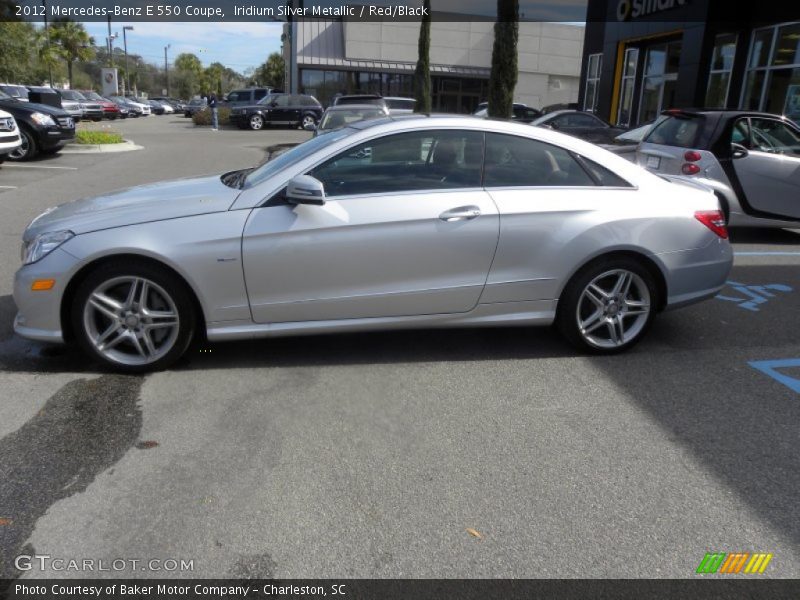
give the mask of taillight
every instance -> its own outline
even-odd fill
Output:
[[[720,237],[724,239],[728,239],[728,233],[723,213],[719,210],[715,210],[711,211],[696,211],[694,216],[699,221]]]
[[[696,164],[692,163],[684,163],[681,168],[682,173],[685,175],[695,175],[701,171],[700,167]]]
[[[684,155],[684,159],[688,162],[696,162],[701,160],[702,156],[700,153],[694,150],[687,150]]]

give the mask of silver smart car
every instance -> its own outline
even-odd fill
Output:
[[[409,116],[362,121],[306,142],[256,169],[139,187],[65,204],[39,215],[23,233],[22,265],[15,277],[14,297],[19,310],[13,326],[19,335],[48,342],[76,341],[90,356],[120,371],[136,372],[166,367],[182,355],[195,335],[203,331],[211,341],[330,332],[407,328],[555,324],[581,350],[604,353],[622,352],[641,339],[658,311],[710,298],[724,285],[733,259],[717,197],[702,186],[661,178],[592,144],[552,131],[524,125],[462,117]]]

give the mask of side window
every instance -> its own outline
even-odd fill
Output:
[[[552,119],[551,123],[556,127],[568,127],[574,125],[571,118],[571,115],[562,115]]]
[[[267,90],[265,89],[257,89],[253,91],[253,102],[256,102],[261,99],[267,95]]]
[[[595,178],[599,182],[601,186],[608,187],[633,187],[630,183],[606,168],[591,160],[581,156],[581,160],[586,167]]]
[[[362,194],[395,193],[410,191],[481,187],[481,164],[483,153],[483,134],[479,132],[450,130],[432,130],[390,135],[363,143],[347,150],[308,173],[323,182],[327,196]]]
[[[241,100],[241,96],[240,92],[235,91],[228,93],[228,101],[231,102],[236,102]]]
[[[734,125],[731,137],[731,143],[736,143],[750,149],[750,134],[747,119],[739,119]]]
[[[766,152],[784,154],[795,156],[800,156],[800,135],[784,123],[771,119],[765,119],[753,118],[751,121],[753,150],[757,150]]]
[[[576,127],[593,127],[591,128],[605,127],[605,125],[602,121],[591,115],[585,114],[572,114],[570,120],[570,125]]]
[[[290,95],[286,94],[282,94],[276,96],[273,101],[276,107],[285,107],[289,106]]]
[[[511,135],[486,133],[486,155],[484,171],[484,187],[575,186],[595,186],[594,182],[568,151],[556,146],[535,140]]]
[[[525,113],[524,115],[526,119],[533,119],[538,118],[539,114],[540,114],[537,110],[529,108],[525,108]]]

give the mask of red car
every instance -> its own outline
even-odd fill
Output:
[[[111,120],[117,119],[120,115],[120,111],[118,106],[112,102],[102,97],[96,92],[89,90],[80,90],[81,93],[89,100],[101,105],[103,110],[103,118]]]

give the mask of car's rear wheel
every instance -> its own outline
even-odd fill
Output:
[[[602,260],[591,264],[577,273],[566,286],[559,301],[556,323],[560,331],[573,345],[582,350],[599,354],[612,354],[627,350],[641,339],[652,323],[658,303],[658,289],[652,275],[647,268],[635,259],[624,257]]]
[[[153,265],[133,262],[128,264],[106,264],[93,272],[78,286],[71,309],[72,328],[80,345],[88,354],[115,370],[134,373],[166,368],[184,353],[192,340],[195,330],[195,311],[190,293],[182,283],[166,270]]]
[[[23,161],[32,159],[38,154],[39,150],[35,137],[27,128],[20,127],[21,145],[15,149],[8,155],[9,159],[19,161]]]
[[[249,123],[250,129],[255,130],[261,130],[264,126],[264,120],[262,116],[257,114],[253,114],[249,119]]]

